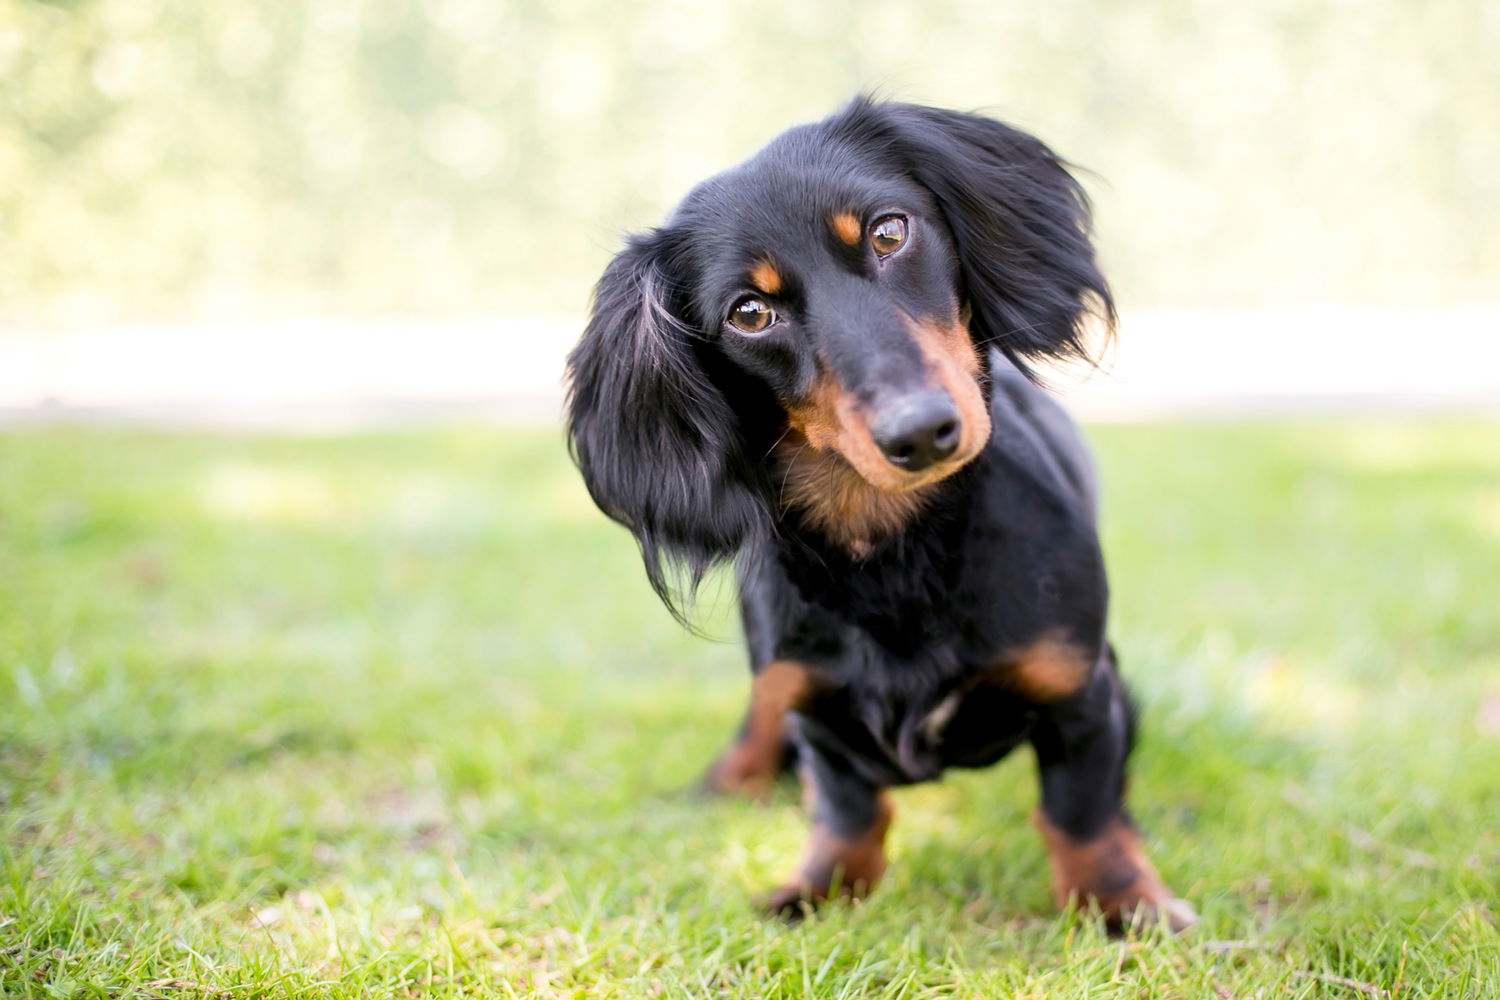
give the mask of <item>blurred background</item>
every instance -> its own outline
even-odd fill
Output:
[[[564,997],[1261,996],[1490,996],[1500,976],[1500,798],[1500,448],[1500,3],[1495,0],[921,0],[73,0],[0,0],[0,994],[8,996]],[[1131,801],[1165,877],[1206,916],[1199,947],[1131,957],[1053,917],[1027,760],[900,792],[892,874],[875,902],[789,935],[761,928],[745,901],[791,869],[805,832],[792,790],[767,809],[682,796],[735,729],[749,685],[729,587],[708,588],[696,620],[717,644],[680,630],[647,587],[633,541],[593,507],[562,447],[560,374],[596,277],[628,231],[655,225],[689,186],[861,91],[995,114],[1039,135],[1083,169],[1123,327],[1099,370],[1050,373],[1086,426],[1102,468],[1114,639],[1145,714]]]
[[[546,420],[556,415],[560,360],[579,330],[592,282],[626,231],[653,225],[694,182],[743,158],[788,125],[827,114],[857,91],[992,113],[1038,134],[1087,172],[1105,262],[1126,317],[1118,353],[1078,391],[1087,416],[1359,403],[1476,407],[1500,397],[1500,5],[1491,0],[1231,3],[940,0],[609,3],[604,0],[353,0],[343,3],[194,0],[2,1],[0,19],[0,405],[11,417],[70,412],[161,419],[334,423],[460,412]]]

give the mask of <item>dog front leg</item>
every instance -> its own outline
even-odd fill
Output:
[[[1164,919],[1175,933],[1186,929],[1198,920],[1190,904],[1173,896],[1144,854],[1141,841],[1123,803],[1125,763],[1130,750],[1132,721],[1130,705],[1106,652],[1081,691],[1040,711],[1031,738],[1039,760],[1042,804],[1034,819],[1049,849],[1054,894],[1059,907],[1096,902],[1112,930],[1118,931],[1138,921],[1147,926]]]
[[[749,706],[734,743],[711,765],[701,782],[702,791],[712,794],[737,794],[760,800],[769,798],[779,777],[791,768],[795,760],[795,751],[787,730],[787,712],[805,701],[812,687],[809,670],[796,661],[776,660],[762,666],[754,675]]]
[[[767,913],[793,923],[801,919],[808,910],[835,896],[856,899],[868,895],[885,871],[885,838],[895,811],[884,789],[869,783],[813,746],[799,745],[799,751],[807,756],[802,773],[811,790],[813,825],[804,856],[794,876],[763,899],[762,906]]]

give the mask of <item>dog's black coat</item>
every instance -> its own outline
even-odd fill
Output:
[[[651,583],[677,614],[673,567],[683,567],[688,592],[716,562],[737,559],[746,635],[757,674],[773,663],[797,663],[807,680],[793,707],[795,741],[816,791],[819,824],[837,838],[858,838],[877,825],[881,788],[935,778],[946,766],[985,766],[1030,739],[1041,768],[1043,822],[1074,844],[1091,844],[1127,821],[1120,797],[1134,722],[1105,638],[1106,580],[1094,524],[1095,490],[1089,457],[1069,418],[1030,381],[1032,360],[1082,356],[1089,313],[1111,324],[1114,310],[1090,244],[1087,198],[1057,158],[1036,139],[984,117],[860,99],[825,121],[789,130],[747,162],[698,186],[660,228],[632,238],[600,280],[589,327],[570,360],[570,428],[573,451],[594,500],[638,538]],[[862,449],[921,400],[964,397],[933,373],[972,356],[980,419],[958,399],[956,416],[969,434],[987,415],[991,430],[968,459],[919,489],[921,500],[896,521],[848,532],[786,499],[786,483],[803,461],[870,478],[856,448],[814,446],[815,428],[835,426]],[[1045,640],[1084,666],[1061,690],[1027,683],[1025,658]],[[899,217],[904,242],[887,255],[870,247],[875,225]],[[968,330],[938,361],[920,329]],[[771,327],[748,336],[732,322],[743,306],[756,322],[770,314]],[[1070,889],[1105,899],[1107,891],[1079,883]],[[785,437],[807,442],[788,458]],[[1122,905],[1157,901],[1139,891]]]

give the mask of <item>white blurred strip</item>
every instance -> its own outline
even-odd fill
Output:
[[[13,423],[68,419],[320,430],[460,417],[553,422],[560,411],[562,362],[582,327],[582,320],[550,317],[506,317],[432,321],[329,318],[186,326],[129,325],[97,330],[0,333],[0,420]],[[1314,412],[1500,411],[1500,305],[1416,311],[1329,306],[1239,311],[1139,311],[1124,318],[1116,347],[1098,371],[1053,373],[1048,379],[1081,418],[1103,422],[1161,417]]]
[[[544,422],[555,421],[560,411],[563,358],[582,327],[577,320],[540,317],[482,318],[454,320],[371,320],[325,317],[248,323],[171,326],[131,325],[98,330],[0,333],[0,419],[98,418],[140,422],[325,429],[462,416]]]
[[[1470,411],[1500,414],[1500,305],[1424,310],[1406,310],[1332,306],[1305,306],[1239,311],[1159,311],[1134,314],[1123,318],[1117,343],[1098,371],[1064,373],[1050,380],[1080,417],[1095,421],[1147,419],[1162,416],[1361,412]]]

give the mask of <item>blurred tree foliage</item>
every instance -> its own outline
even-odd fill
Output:
[[[1291,299],[1409,301],[1500,295],[1500,13],[1495,0],[1265,0],[1047,0],[817,0],[79,0],[55,3],[0,0],[0,320],[12,324],[92,322],[135,316],[263,315],[289,311],[432,312],[497,310],[578,313],[620,230],[652,224],[693,182],[747,154],[785,125],[825,113],[857,90],[992,112],[1034,130],[1091,172],[1108,266],[1127,303],[1232,304]]]

